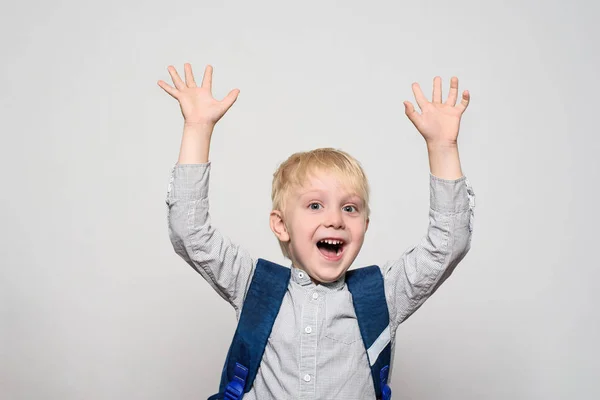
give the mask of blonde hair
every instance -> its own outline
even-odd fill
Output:
[[[284,212],[286,201],[292,189],[303,185],[310,174],[319,171],[333,172],[349,187],[354,188],[363,201],[367,219],[370,215],[369,200],[369,185],[366,175],[359,162],[349,154],[341,150],[330,148],[320,148],[309,151],[294,153],[287,160],[280,164],[273,176],[272,189],[272,209]],[[279,242],[284,256],[289,259],[288,242]]]

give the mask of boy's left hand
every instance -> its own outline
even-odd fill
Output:
[[[442,103],[442,96],[441,79],[438,75],[434,80],[432,102],[429,102],[422,92],[418,83],[413,83],[412,87],[415,98],[422,113],[417,112],[411,102],[407,101],[404,102],[406,114],[424,138],[428,145],[438,144],[443,145],[456,145],[459,131],[461,117],[469,103],[470,97],[469,92],[465,90],[462,94],[462,98],[460,104],[456,105],[458,94],[458,77],[451,77],[450,89],[448,97],[445,103]]]

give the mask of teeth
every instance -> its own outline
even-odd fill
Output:
[[[340,245],[344,242],[337,240],[332,240],[326,239],[328,240],[323,240],[319,241],[322,243],[326,243],[332,245]]]

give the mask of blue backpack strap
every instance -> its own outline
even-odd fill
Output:
[[[209,400],[217,399],[236,400],[242,399],[244,393],[248,392],[252,386],[255,378],[270,334],[288,286],[291,273],[291,269],[260,258],[257,263],[251,283],[245,298],[235,334],[226,359],[221,378],[219,393],[209,397]]]
[[[391,333],[389,323],[389,314],[385,294],[383,277],[380,268],[376,265],[352,270],[346,273],[346,283],[352,295],[354,307],[363,341],[366,348],[377,399],[387,400],[391,398],[391,390],[387,384],[389,368],[391,357]]]

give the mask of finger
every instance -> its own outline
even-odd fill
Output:
[[[170,95],[174,98],[177,99],[178,95],[178,90],[169,85],[165,82],[161,80],[157,81],[158,85]]]
[[[462,113],[465,111],[468,106],[470,102],[470,93],[466,90],[465,90],[462,95],[462,99],[461,102],[457,107],[460,111]]]
[[[432,103],[441,103],[442,99],[442,92],[441,77],[437,76],[434,79],[433,84],[433,88]]]
[[[201,86],[203,87],[201,88],[207,88],[212,91],[212,77],[213,69],[211,65],[207,65],[205,69],[205,70]]]
[[[168,66],[168,71],[176,88],[180,90],[183,90],[186,86],[178,74],[174,66]]]
[[[411,122],[416,126],[420,123],[421,117],[421,116],[415,109],[412,103],[408,101],[404,101],[403,103],[405,106],[405,113]]]
[[[189,63],[185,63],[184,66],[185,73],[186,85],[191,88],[192,87],[197,87],[193,74],[191,64]]]
[[[453,77],[451,78],[449,94],[447,100],[445,104],[453,106],[457,105],[456,104],[457,99],[458,95],[458,79],[457,77]]]
[[[233,90],[229,92],[227,96],[221,101],[225,108],[225,113],[235,102],[241,90],[237,89],[233,89]]]
[[[421,89],[419,84],[415,82],[415,83],[412,84],[412,89],[417,103],[420,109],[423,110],[423,109],[428,102]]]

